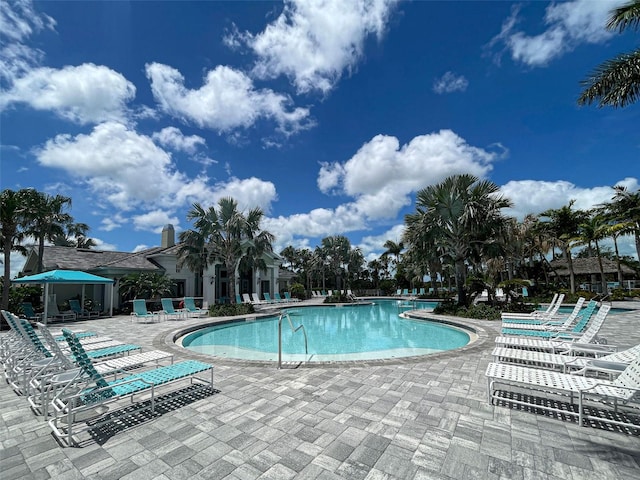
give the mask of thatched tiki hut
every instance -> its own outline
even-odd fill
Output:
[[[572,260],[574,273],[577,281],[581,289],[602,293],[602,284],[600,276],[600,268],[597,256],[588,258],[575,258]],[[618,270],[616,262],[606,258],[602,258],[602,264],[608,287],[608,289],[617,288],[633,288],[634,280],[636,277],[636,272],[631,268],[623,264],[620,266],[622,273],[624,285],[619,285]],[[551,274],[565,279],[569,277],[570,273],[565,260],[561,259],[557,259],[550,262],[552,270]]]

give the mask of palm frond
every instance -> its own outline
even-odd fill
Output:
[[[637,30],[640,25],[640,0],[634,0],[629,3],[621,6],[613,10],[610,18],[606,26],[610,30],[619,30],[620,32],[624,31],[627,27],[631,27]]]
[[[607,106],[620,107],[626,106],[637,101],[640,96],[640,48],[630,53],[621,54],[616,57],[601,64],[588,78],[581,82],[585,89],[578,99],[578,105],[588,105],[597,102],[599,107]]]

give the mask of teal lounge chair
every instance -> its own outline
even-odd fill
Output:
[[[187,313],[187,315],[191,316],[198,317],[208,316],[208,310],[200,308],[195,305],[195,299],[192,297],[184,297],[184,308]]]
[[[63,351],[59,344],[45,325],[38,323],[38,331],[47,344],[48,353],[52,355],[55,362],[50,365],[38,375],[33,375],[28,383],[28,400],[33,410],[48,416],[49,399],[57,389],[62,388],[68,383],[76,379],[79,373],[72,351]],[[134,350],[140,350],[140,346],[123,344],[124,348],[118,346],[118,353],[114,356],[115,346],[108,349],[87,351],[87,356],[94,362],[94,366],[100,374],[115,374],[137,368],[153,362],[158,365],[160,361],[167,360],[173,363],[173,355],[159,350],[153,350],[142,353],[130,354]]]
[[[239,304],[243,303],[240,294],[235,294],[235,298],[236,304]]]
[[[187,313],[184,309],[175,310],[172,299],[170,298],[162,298],[161,302],[163,309],[160,313],[167,319],[178,319],[176,320],[186,319]]]
[[[100,316],[100,312],[94,311],[90,311],[86,309],[81,307],[79,300],[75,299],[69,299],[69,305],[71,310],[76,314],[77,318],[84,318],[86,319]]]
[[[107,404],[129,397],[133,403],[135,395],[143,393],[151,395],[148,405],[140,404],[141,409],[149,408],[154,413],[157,401],[157,387],[174,383],[186,379],[193,385],[195,380],[201,383],[201,389],[213,389],[213,366],[202,362],[190,360],[137,373],[108,382],[95,368],[80,343],[70,331],[64,329],[63,333],[75,357],[81,372],[79,378],[69,388],[65,387],[59,390],[51,403],[55,411],[55,416],[48,422],[54,435],[65,445],[70,446],[78,444],[76,436],[84,430],[94,429],[103,423],[118,422],[117,412],[111,412],[108,416],[104,415]],[[174,403],[177,397],[193,394],[192,388],[183,393],[177,392],[166,400]],[[84,414],[93,415],[92,421],[88,424],[79,419]],[[210,377],[198,377],[202,373],[208,373]],[[126,415],[130,409],[125,407],[124,414]]]
[[[269,304],[276,303],[275,300],[272,299],[269,293],[265,292],[263,295],[264,297],[264,301]]]
[[[22,309],[25,316],[28,320],[30,320],[37,321],[41,319],[42,315],[43,314],[36,314],[34,310],[33,305],[29,302],[23,302],[22,305]]]
[[[286,291],[288,292],[284,292],[285,298],[286,301],[291,303],[292,302],[297,302],[301,301],[297,298],[295,298],[291,297],[290,292]]]
[[[147,310],[146,301],[145,299],[134,299],[133,302],[133,310],[131,316],[139,321],[141,320],[154,322],[156,321],[160,321],[160,315],[156,312],[150,312]]]

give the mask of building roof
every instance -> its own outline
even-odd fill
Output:
[[[576,258],[572,260],[574,273],[576,275],[583,275],[600,274],[600,269],[598,259],[597,257],[590,257],[586,258]],[[550,262],[551,265],[555,272],[558,276],[569,276],[569,272],[566,260],[558,259]],[[618,271],[616,262],[606,258],[602,258],[603,269],[605,274],[617,274]],[[621,268],[624,275],[631,276],[635,275],[635,271],[631,268],[624,264],[621,264]]]
[[[107,251],[58,246],[44,246],[43,262],[44,270],[62,269],[66,270],[97,271],[107,269],[117,269],[155,271],[162,271],[161,267],[151,259],[150,255],[164,249],[157,247],[134,253],[128,252]],[[23,269],[23,273],[27,274],[32,273],[37,263],[38,255],[37,248],[33,248]]]

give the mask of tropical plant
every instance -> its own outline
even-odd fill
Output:
[[[260,230],[260,223],[263,217],[263,211],[259,208],[250,209],[246,214],[238,210],[238,203],[232,198],[226,197],[219,200],[217,210],[214,205],[206,209],[196,202],[187,214],[187,219],[194,222],[194,233],[184,233],[184,236],[193,236],[193,246],[202,246],[201,255],[207,254],[199,260],[203,267],[219,262],[223,263],[226,269],[229,280],[229,298],[235,298],[235,284],[237,273],[241,268],[256,268],[264,269],[264,262],[262,258],[264,252],[272,250],[273,235],[265,230]],[[197,247],[195,252],[197,256]]]
[[[579,105],[589,105],[595,102],[600,106],[624,107],[638,100],[640,96],[640,48],[630,52],[621,54],[612,59],[606,61],[598,67],[581,83],[584,88],[578,100]],[[622,33],[628,26],[637,30],[640,25],[640,0],[633,0],[613,10],[606,26],[608,30],[618,30]]]
[[[633,235],[635,240],[636,250],[639,260],[640,258],[640,189],[633,192],[623,186],[618,185],[614,187],[615,193],[612,204],[612,210],[617,220],[625,223],[624,233],[629,233]]]
[[[45,241],[49,241],[53,242],[56,237],[65,236],[65,227],[73,222],[71,215],[65,212],[66,208],[71,206],[71,198],[60,195],[51,196],[51,195],[33,190],[30,190],[26,197],[26,207],[28,211],[27,218],[27,227],[24,234],[31,236],[36,239],[38,247],[38,256],[37,273],[43,272],[43,261]]]
[[[197,283],[195,286],[197,292],[202,292],[203,271],[209,266],[209,255],[205,239],[205,232],[190,230],[185,230],[179,234],[179,243],[176,254],[178,258],[177,267],[181,268],[186,265],[189,270],[197,274],[195,280]]]
[[[501,213],[502,209],[511,206],[511,201],[499,195],[499,188],[495,183],[485,180],[480,180],[472,175],[465,174],[450,176],[440,183],[420,190],[416,197],[416,213],[405,217],[407,228],[418,228],[425,229],[424,236],[432,238],[434,244],[438,247],[443,261],[451,262],[455,268],[455,278],[459,304],[467,304],[465,284],[467,266],[466,261],[494,241],[497,233],[504,225],[505,219]],[[409,234],[413,238],[419,238],[420,234]]]
[[[173,280],[169,277],[161,273],[153,272],[139,272],[126,275],[119,280],[119,290],[124,300],[131,300],[141,298],[148,299],[159,298],[171,294],[175,285]]]
[[[547,235],[561,251],[563,258],[567,263],[570,279],[570,292],[575,294],[575,274],[573,266],[572,250],[578,243],[579,227],[588,217],[586,212],[579,210],[571,210],[576,200],[571,200],[569,204],[557,209],[550,209],[538,214],[541,219],[548,219],[542,221]]]
[[[342,289],[342,275],[346,265],[349,263],[351,252],[351,245],[349,240],[346,236],[336,235],[334,236],[326,237],[322,239],[322,244],[321,248],[330,270],[335,276],[335,285],[338,290]]]
[[[66,232],[58,235],[54,235],[52,241],[55,246],[63,246],[88,249],[97,246],[96,241],[86,236],[91,227],[84,223],[70,223],[65,228]]]
[[[609,236],[609,225],[604,216],[594,212],[579,225],[579,233],[577,245],[587,245],[590,249],[592,242],[595,246],[595,251],[599,266],[602,292],[605,295],[608,291],[607,283],[604,271],[600,246],[599,241]]]
[[[8,309],[9,305],[10,278],[11,270],[11,255],[12,251],[16,251],[26,254],[26,250],[20,243],[24,237],[24,226],[28,212],[25,197],[29,194],[29,190],[23,190],[15,191],[7,189],[0,192],[0,240],[4,257],[3,263],[4,267],[2,298],[2,309]]]

